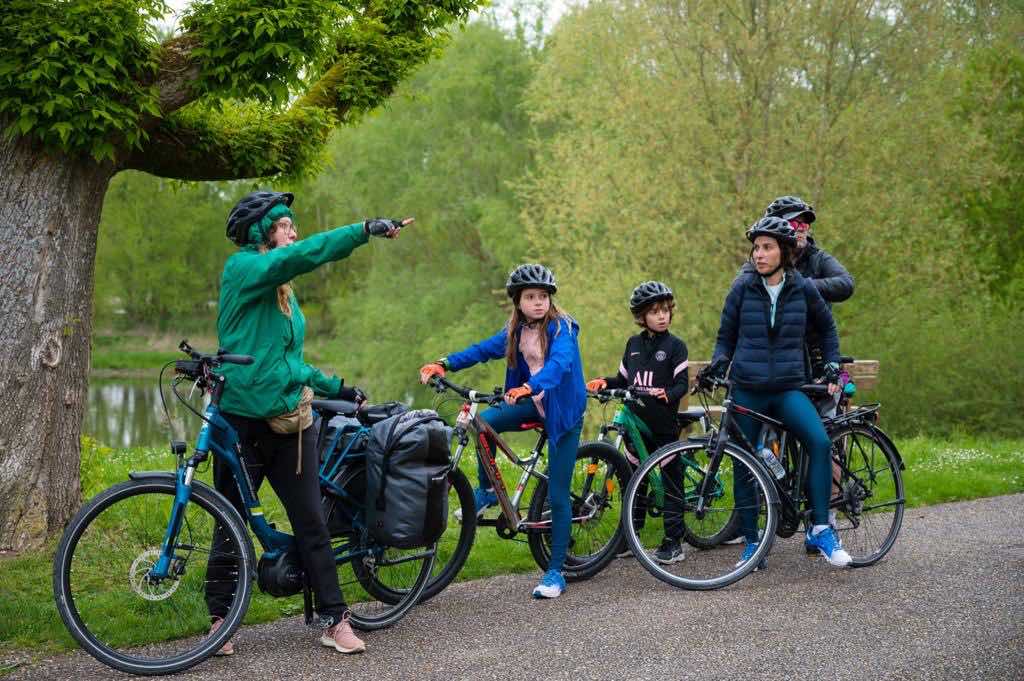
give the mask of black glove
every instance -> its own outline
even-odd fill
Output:
[[[367,396],[362,390],[357,387],[342,386],[334,398],[337,399],[353,402],[360,404],[366,400]]]
[[[697,379],[698,383],[705,386],[709,386],[714,379],[720,380],[725,378],[730,362],[729,358],[723,357],[718,357],[699,371],[697,375]]]
[[[400,229],[403,221],[383,218],[374,218],[364,221],[364,230],[366,234],[370,236],[381,237],[385,236],[387,232],[393,229]]]
[[[838,384],[840,377],[840,369],[839,365],[833,362],[828,362],[824,368],[824,376],[826,384]]]

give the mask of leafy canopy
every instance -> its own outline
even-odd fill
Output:
[[[160,42],[154,31],[154,21],[168,11],[164,0],[11,0],[0,19],[0,120],[8,137],[31,136],[52,150],[70,154],[89,152],[98,161],[181,179],[229,179],[302,171],[314,166],[329,131],[338,124],[351,122],[386,99],[402,79],[437,52],[447,39],[447,28],[464,19],[481,0],[371,0],[365,3],[331,0],[194,0],[183,13],[181,34]]]
[[[0,116],[8,122],[5,135],[31,135],[48,146],[70,151],[88,151],[98,160],[114,157],[115,140],[130,146],[139,145],[146,133],[139,126],[141,113],[159,114],[158,93],[152,82],[157,70],[159,52],[151,22],[166,13],[164,0],[12,0],[0,15],[0,102]]]

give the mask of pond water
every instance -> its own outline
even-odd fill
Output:
[[[161,404],[160,391],[156,380],[152,378],[127,378],[105,379],[90,378],[87,403],[82,432],[104,444],[116,447],[143,446],[166,446],[171,439],[167,417]],[[184,439],[192,443],[201,423],[198,418],[188,412],[165,385],[164,393],[174,430],[174,439]],[[197,395],[190,401],[194,408],[200,409],[203,401]],[[187,396],[188,386],[183,385],[178,388]]]

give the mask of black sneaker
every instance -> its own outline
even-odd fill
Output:
[[[678,539],[674,540],[666,537],[662,542],[660,546],[654,553],[655,560],[662,564],[670,564],[682,561],[686,557],[681,545],[681,543]]]

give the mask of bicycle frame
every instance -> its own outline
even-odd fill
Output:
[[[154,578],[168,577],[174,558],[174,549],[184,513],[191,496],[193,478],[198,465],[207,460],[211,452],[227,465],[239,491],[244,511],[242,517],[252,529],[268,560],[275,559],[280,553],[295,550],[295,536],[280,531],[267,521],[247,467],[243,458],[237,432],[223,417],[218,406],[225,385],[223,376],[212,374],[216,383],[203,416],[204,422],[199,432],[194,453],[184,464],[179,464],[176,476],[176,494],[160,556],[150,574]],[[337,457],[332,454],[336,441],[331,443],[332,453],[321,465],[319,473],[320,485],[344,501],[353,503],[340,505],[355,530],[363,529],[350,508],[359,506],[363,500],[356,499],[330,479],[342,464],[357,461],[364,454],[350,452],[354,440]],[[370,549],[354,549],[349,542],[334,548],[335,561],[340,564],[358,559],[368,554]],[[359,436],[364,437],[370,429],[360,426]],[[418,557],[414,555],[397,561],[412,560]]]
[[[653,436],[648,427],[624,401],[617,410],[611,423],[602,425],[600,432],[602,440],[608,442],[620,451],[625,442],[634,449],[640,464],[647,460],[651,454],[647,449],[643,436]],[[682,484],[684,489],[695,489],[698,482],[706,477],[704,471],[691,459],[684,456],[682,460],[685,480]],[[660,508],[665,504],[665,490],[660,471],[651,471],[651,482],[653,487],[655,507]],[[724,491],[716,475],[716,486],[712,493],[713,498],[720,498]],[[618,433],[613,443],[609,439],[607,434],[613,431]],[[687,494],[686,503],[693,502],[693,494]]]
[[[287,550],[294,545],[294,537],[273,528],[265,519],[260,501],[254,489],[243,459],[237,433],[221,414],[219,404],[225,385],[224,376],[213,374],[214,385],[210,401],[205,410],[203,417],[204,422],[199,432],[194,453],[183,465],[179,464],[176,476],[176,493],[167,529],[161,548],[160,557],[150,572],[152,578],[164,578],[168,576],[174,558],[173,549],[176,544],[185,510],[191,496],[193,479],[197,466],[207,460],[211,451],[227,465],[238,486],[244,509],[244,518],[249,524],[265,552],[278,552]]]
[[[479,416],[479,403],[470,401],[462,404],[453,438],[458,438],[458,446],[453,457],[453,468],[458,466],[463,452],[469,443],[469,431],[474,432],[477,454],[497,496],[501,513],[508,528],[516,532],[550,529],[550,521],[530,522],[523,519],[520,510],[520,503],[530,477],[546,481],[548,476],[536,470],[547,441],[547,433],[541,432],[528,458],[520,459],[494,429]],[[488,438],[493,438],[494,445],[512,463],[523,471],[516,485],[513,496],[509,497],[503,478]],[[498,524],[498,521],[480,520],[480,524]]]
[[[722,404],[723,413],[718,432],[713,436],[714,452],[709,467],[709,475],[702,484],[698,494],[698,512],[703,510],[706,489],[712,470],[716,474],[727,442],[736,442],[751,455],[758,465],[765,469],[765,465],[755,453],[755,448],[735,422],[734,414],[747,416],[762,424],[762,428],[767,427],[775,429],[779,436],[779,450],[781,454],[789,453],[789,457],[783,457],[783,462],[792,461],[793,465],[782,480],[778,480],[766,470],[778,494],[784,515],[799,520],[808,518],[811,510],[802,508],[805,500],[804,489],[809,466],[809,457],[796,439],[790,437],[790,432],[781,421],[735,403],[732,397],[733,384],[726,382],[727,392]],[[872,419],[879,405],[870,405],[850,411],[840,410],[836,416],[824,419],[823,424],[827,430],[836,425],[856,420]],[[844,460],[837,463],[842,472],[855,478]],[[830,507],[842,500],[832,496],[829,503]]]

